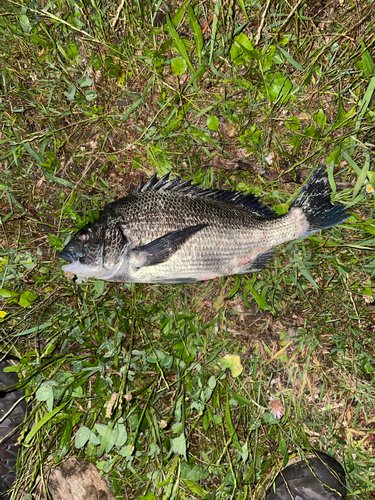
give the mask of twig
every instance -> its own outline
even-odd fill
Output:
[[[258,30],[254,45],[255,44],[256,46],[259,42],[263,28],[264,23],[266,15],[270,5],[271,1],[272,0],[267,0],[267,3],[263,12],[260,24]]]

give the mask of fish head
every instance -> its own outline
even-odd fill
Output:
[[[101,216],[98,220],[81,228],[57,256],[69,262],[69,264],[62,266],[63,271],[71,272],[78,276],[89,277],[109,280],[111,276],[117,270],[122,258],[129,248],[129,242],[116,218]]]

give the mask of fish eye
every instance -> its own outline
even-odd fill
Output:
[[[80,241],[85,243],[86,242],[89,240],[89,234],[87,233],[82,233],[79,237],[79,239]]]

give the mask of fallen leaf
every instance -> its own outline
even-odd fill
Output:
[[[243,366],[239,355],[226,354],[220,361],[223,368],[229,368],[233,377],[237,377],[241,374],[243,370]]]

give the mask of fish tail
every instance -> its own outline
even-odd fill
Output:
[[[308,228],[304,235],[311,234],[322,229],[337,225],[347,220],[350,215],[346,210],[344,205],[340,204],[331,204],[331,196],[332,192],[324,166],[319,166],[313,172],[305,185],[300,192],[298,196],[292,204],[291,209],[296,208],[301,208],[308,222]]]

